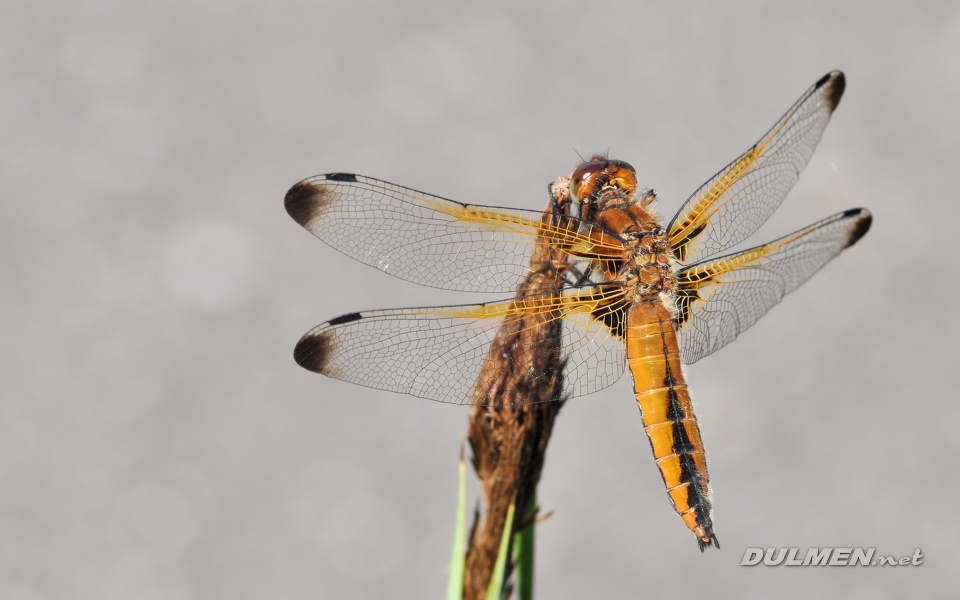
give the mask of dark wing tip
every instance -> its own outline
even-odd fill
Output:
[[[334,192],[321,182],[308,179],[295,184],[287,193],[284,200],[285,209],[292,218],[303,226],[309,229],[310,222],[324,210],[332,201]]]
[[[831,112],[835,110],[839,103],[845,89],[845,74],[841,71],[837,70],[824,75],[815,85],[816,88],[826,87],[823,91],[825,101]]]
[[[870,229],[872,222],[872,215],[867,209],[859,208],[846,210],[843,214],[845,218],[855,218],[856,220],[849,232],[844,248],[850,247],[862,238]]]
[[[319,332],[312,331],[305,334],[297,344],[294,350],[294,358],[297,363],[304,368],[319,373],[323,373],[335,348],[335,343],[332,330],[327,329]]]

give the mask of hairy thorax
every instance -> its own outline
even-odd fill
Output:
[[[657,296],[672,310],[677,284],[677,272],[676,265],[665,230],[652,208],[656,196],[652,190],[626,195],[611,189],[609,194],[602,194],[593,219],[597,224],[627,240],[626,251],[622,260],[603,265],[604,275],[608,280],[621,283],[634,291],[634,304]]]

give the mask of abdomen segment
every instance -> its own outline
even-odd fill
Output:
[[[671,313],[657,296],[631,307],[626,334],[628,364],[633,375],[635,395],[641,411],[644,426],[668,493],[675,508],[696,537],[702,551],[704,547],[718,544],[713,531],[709,480],[700,433],[681,366],[679,347]]]

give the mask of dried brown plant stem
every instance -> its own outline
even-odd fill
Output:
[[[563,365],[561,354],[561,323],[547,315],[538,315],[508,322],[504,325],[485,360],[479,381],[484,383],[475,389],[468,430],[474,468],[482,485],[485,503],[485,515],[476,514],[468,547],[464,585],[464,599],[477,600],[484,598],[491,578],[509,506],[515,505],[514,533],[527,524],[524,513],[535,493],[544,463],[546,449],[556,417],[564,402],[561,397]],[[539,239],[530,261],[530,273],[517,290],[516,297],[533,294],[560,293],[567,255]],[[568,213],[567,178],[560,178],[550,187],[551,200],[542,217],[545,223],[556,222]]]

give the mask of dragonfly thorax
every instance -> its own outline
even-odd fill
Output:
[[[639,301],[641,297],[651,294],[663,294],[674,295],[677,288],[677,272],[667,236],[660,227],[653,231],[640,233],[628,233],[624,237],[630,241],[630,250],[614,279],[635,290],[635,301]]]
[[[650,294],[675,294],[677,287],[677,266],[671,248],[668,234],[651,206],[656,194],[651,190],[629,194],[621,193],[618,199],[611,194],[602,194],[598,201],[599,209],[595,214],[594,221],[605,229],[617,235],[625,242],[623,259],[605,268],[607,279],[620,283],[632,290],[635,302]]]

